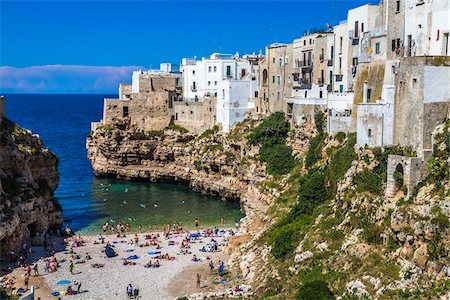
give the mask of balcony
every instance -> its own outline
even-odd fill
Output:
[[[323,62],[324,60],[324,54],[320,54],[319,56],[320,62]]]
[[[324,85],[324,78],[319,78],[318,81],[318,85]]]
[[[343,79],[343,75],[342,74],[338,74],[334,76],[336,76],[335,82],[336,81],[337,82],[341,82]]]
[[[305,80],[300,80],[302,79],[293,82],[293,89],[311,89],[311,83]]]
[[[333,66],[333,60],[332,59],[327,61],[327,66],[329,67]]]
[[[312,67],[313,65],[312,60],[309,60],[305,61],[299,61],[299,66],[303,68],[304,67]]]

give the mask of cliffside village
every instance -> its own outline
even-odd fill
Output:
[[[273,43],[265,48],[265,53],[247,55],[214,53],[200,60],[196,58],[183,58],[179,69],[175,70],[172,64],[164,63],[159,70],[132,72],[132,84],[119,84],[119,99],[105,99],[103,120],[92,124],[92,130],[126,120],[138,131],[162,130],[172,121],[197,134],[216,125],[224,132],[228,132],[233,125],[247,118],[266,116],[278,111],[283,111],[293,126],[299,126],[306,120],[312,120],[317,111],[324,111],[327,115],[327,133],[332,134],[339,132],[357,132],[357,147],[379,147],[393,145],[409,147],[416,153],[416,157],[390,156],[388,164],[388,180],[387,193],[394,192],[394,170],[404,173],[404,180],[409,192],[426,174],[426,162],[433,150],[433,132],[449,115],[450,91],[450,2],[446,0],[387,0],[376,5],[367,4],[348,11],[347,19],[332,27],[305,31],[302,36],[287,44]]]

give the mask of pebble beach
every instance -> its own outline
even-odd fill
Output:
[[[207,237],[205,233],[200,233],[199,237],[191,238],[188,247],[181,248],[182,243],[186,245],[186,233],[172,234],[167,238],[161,233],[137,233],[138,240],[136,244],[134,232],[122,237],[114,235],[97,235],[81,236],[83,243],[73,243],[73,239],[59,240],[61,250],[54,255],[59,265],[57,272],[44,273],[45,259],[49,257],[42,254],[43,249],[36,248],[35,254],[40,276],[31,276],[30,286],[35,285],[36,299],[96,299],[130,299],[127,295],[127,287],[130,283],[134,288],[139,290],[139,299],[173,299],[193,293],[204,292],[223,288],[231,284],[226,282],[217,283],[220,260],[226,262],[228,257],[222,249],[226,246],[230,231],[222,230],[217,236]],[[173,259],[159,259],[160,267],[156,268],[147,268],[143,267],[151,260],[154,264],[155,256],[167,254]],[[23,279],[25,271],[17,267],[9,276],[15,276],[18,287],[23,286]],[[218,251],[210,252],[203,252],[199,249],[210,246],[211,239],[216,240]],[[104,250],[107,243],[111,245],[117,255],[113,257],[107,257]],[[68,286],[77,291],[76,281],[81,282],[80,292],[73,295],[66,295]],[[147,245],[149,235],[154,236],[160,248],[155,245]],[[201,276],[200,289],[197,285],[197,274]],[[129,258],[130,264],[124,265],[124,259]],[[209,263],[213,262],[214,270],[210,271]],[[192,261],[195,254],[199,261]],[[71,260],[73,264],[72,273],[70,269]],[[180,251],[189,252],[184,254]]]

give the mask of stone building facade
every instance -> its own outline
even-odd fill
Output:
[[[179,77],[169,74],[137,71],[133,73],[132,81],[132,85],[120,85],[119,90],[119,99],[104,99],[104,105],[103,118],[101,122],[102,126],[109,126],[115,123],[127,123],[136,130],[148,131],[161,130],[168,126],[173,115],[173,110],[174,102],[179,100]],[[93,130],[99,124],[93,124]]]

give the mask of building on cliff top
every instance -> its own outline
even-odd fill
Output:
[[[196,133],[207,129],[216,124],[221,126],[222,131],[228,132],[235,123],[243,121],[247,117],[250,110],[254,108],[254,98],[259,96],[258,62],[262,55],[251,54],[240,57],[238,53],[234,55],[217,53],[212,53],[208,59],[204,57],[200,60],[193,58],[183,58],[180,69],[182,73],[183,97],[183,104],[179,103],[175,106],[175,119],[177,123]]]
[[[148,131],[161,130],[168,126],[172,118],[174,102],[180,99],[180,82],[181,74],[178,72],[165,72],[171,68],[164,64],[162,70],[138,71],[134,71],[132,75],[132,84],[119,84],[119,97],[116,99],[109,99],[105,98],[104,103],[103,118],[101,122],[92,123],[91,129],[94,130],[100,126],[110,126],[115,123],[118,124],[122,123],[127,124],[137,130]]]

